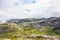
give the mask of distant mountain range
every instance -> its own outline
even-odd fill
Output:
[[[30,35],[30,33],[32,33],[32,31],[34,31],[34,34],[36,32],[36,33],[41,33],[44,34],[45,33],[49,34],[49,35],[52,33],[53,36],[54,34],[60,34],[60,17],[50,17],[50,18],[26,18],[26,19],[10,19],[6,21],[6,23],[0,24],[0,34],[2,34],[2,36],[0,35],[0,37],[5,37],[6,35],[8,35],[9,37],[16,37],[16,36],[14,36],[17,33],[18,35],[17,36],[20,36],[19,32],[20,33],[22,34],[25,35],[27,33]],[[13,34],[9,34],[10,32],[13,33]],[[7,34],[4,33],[7,33]],[[24,33],[24,32],[26,32]],[[3,34],[4,34],[4,35]],[[13,34],[14,34],[14,35]],[[10,36],[9,35],[10,35]],[[13,35],[13,36],[12,35]]]
[[[20,19],[11,19],[6,21],[8,22],[12,22],[17,24],[26,23],[35,23],[41,25],[39,26],[43,26],[54,25],[60,24],[60,17],[52,17],[50,18],[39,18],[41,19],[36,18],[32,18]]]
[[[60,31],[60,17],[51,17],[49,18],[32,18],[20,19],[12,19],[5,21],[8,23],[13,23],[20,24],[26,27],[36,28],[40,28],[44,27],[49,26],[54,29],[56,33],[60,33],[59,29]]]

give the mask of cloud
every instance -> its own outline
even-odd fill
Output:
[[[31,4],[34,3],[32,4],[36,3],[36,0],[24,0],[24,2],[22,3],[27,4]]]
[[[35,17],[36,18],[47,17],[56,16],[60,16],[60,0],[1,0],[0,3],[1,3],[0,6],[0,15],[3,17],[0,18],[1,20],[4,19],[4,20],[14,18],[30,18]]]

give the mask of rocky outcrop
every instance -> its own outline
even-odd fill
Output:
[[[39,38],[46,40],[60,40],[60,38],[57,36],[53,36],[43,35],[31,34],[33,35],[29,35],[26,37],[31,39],[32,38],[38,38],[41,39]]]

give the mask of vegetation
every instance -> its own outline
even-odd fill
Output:
[[[55,34],[55,31],[51,29],[50,28],[49,26],[41,28],[36,28],[28,27],[24,27],[24,26],[20,24],[10,23],[3,23],[5,24],[0,24],[0,40],[6,40],[4,39],[11,40],[31,40],[29,39],[34,40],[47,40],[48,39],[48,36],[58,36],[59,38],[59,35]],[[46,35],[47,37],[45,37]],[[45,35],[45,36],[44,37],[44,35]],[[52,38],[52,40],[53,40],[53,39]]]

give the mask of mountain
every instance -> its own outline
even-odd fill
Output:
[[[60,30],[59,32],[60,28],[60,25],[59,27],[60,21],[60,17],[51,17],[49,18],[32,18],[20,19],[13,19],[7,20],[7,23],[11,23],[10,22],[23,25],[24,27],[37,28],[42,28],[48,26],[49,26],[53,29],[54,29],[56,33],[60,34]]]
[[[20,19],[13,19],[7,20],[8,24],[10,22],[18,24],[28,24],[29,22],[30,25],[34,24],[32,25],[36,24],[34,25],[44,26],[49,26],[53,25],[51,26],[55,25],[60,24],[60,17],[52,17],[50,18],[38,18],[40,19],[36,18],[32,18]],[[37,26],[37,27],[38,27],[39,26]]]
[[[52,40],[56,40],[54,39],[59,40],[60,38],[60,17],[51,17],[49,18],[33,18],[19,19],[11,19],[6,21],[6,23],[4,23],[0,24],[0,36],[2,39],[3,40],[3,38],[14,40],[19,40],[19,39],[26,40],[31,40],[29,39],[34,40],[49,40],[47,39]],[[15,38],[16,38],[17,39],[15,39]]]

